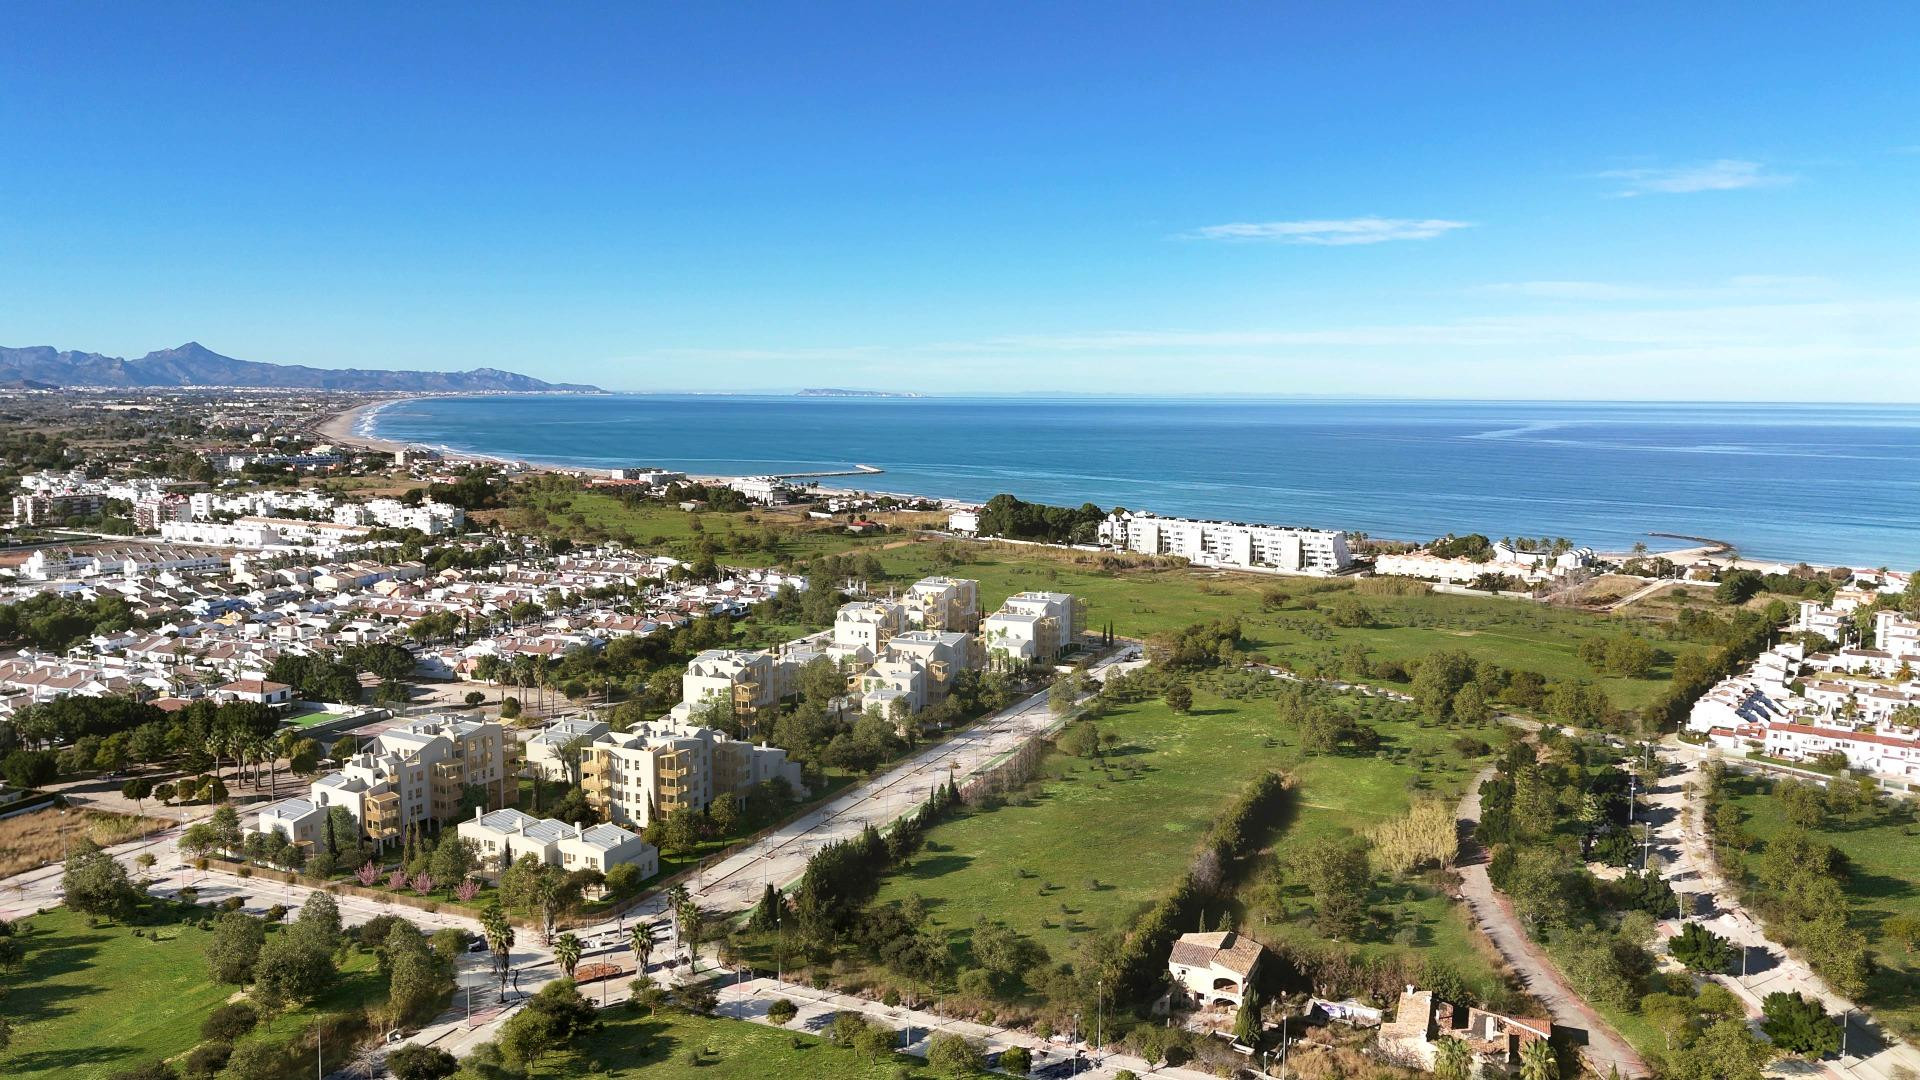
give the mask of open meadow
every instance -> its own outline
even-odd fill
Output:
[[[999,919],[1043,945],[1056,962],[1072,959],[1077,943],[1092,931],[1123,929],[1180,877],[1214,816],[1257,775],[1278,769],[1297,781],[1273,845],[1279,855],[1315,836],[1357,831],[1403,814],[1418,795],[1454,798],[1477,769],[1476,760],[1452,748],[1463,733],[1491,739],[1492,733],[1426,727],[1377,715],[1365,719],[1382,737],[1379,751],[1306,755],[1267,699],[1235,700],[1201,689],[1191,714],[1181,716],[1157,699],[1120,707],[1098,720],[1099,730],[1119,740],[1103,761],[1053,752],[1029,789],[994,807],[971,810],[930,830],[927,847],[882,883],[880,903],[920,896],[953,948],[964,953],[976,919]],[[1363,952],[1415,952],[1443,959],[1476,984],[1492,987],[1499,979],[1477,949],[1465,916],[1436,891],[1379,881],[1372,900],[1393,922]],[[1266,924],[1249,910],[1234,912],[1242,927],[1268,940],[1316,941],[1300,899],[1288,899],[1298,923]]]
[[[139,1063],[183,1054],[201,1042],[200,1027],[207,1015],[234,995],[236,988],[211,979],[203,954],[213,935],[192,922],[178,920],[179,909],[166,904],[166,919],[141,926],[110,923],[89,927],[87,918],[62,907],[21,921],[18,928],[25,951],[24,966],[0,979],[6,990],[5,1011],[14,1028],[11,1046],[0,1052],[0,1076],[37,1080],[99,1080]],[[376,970],[373,955],[350,949],[336,984],[319,1001],[284,1014],[242,1038],[241,1042],[290,1037],[316,1016],[374,1003],[385,998],[385,981]]]
[[[821,1080],[919,1080],[934,1075],[897,1055],[886,1061],[862,1060],[856,1053],[799,1030],[783,1030],[747,1021],[712,1018],[665,1010],[653,1018],[618,1010],[608,1013],[602,1030],[578,1037],[569,1048],[545,1056],[528,1074],[530,1078],[597,1077],[663,1080],[760,1080],[766,1078]]]
[[[1888,939],[1881,926],[1896,915],[1920,919],[1920,810],[1911,801],[1889,800],[1880,811],[1856,821],[1829,815],[1821,827],[1811,830],[1815,838],[1833,846],[1846,858],[1849,870],[1843,882],[1851,923],[1863,931],[1876,947],[1877,968],[1870,978],[1864,1004],[1910,1039],[1920,1033],[1920,950]],[[1730,772],[1727,788],[1729,799],[1743,815],[1742,828],[1763,844],[1788,824],[1782,802],[1766,793],[1764,782]],[[1759,846],[1743,856],[1750,867],[1759,859]]]
[[[1245,638],[1242,651],[1305,671],[1340,672],[1344,654],[1355,645],[1370,651],[1372,662],[1407,662],[1441,650],[1456,650],[1509,669],[1537,672],[1548,680],[1589,681],[1602,688],[1616,708],[1634,708],[1651,702],[1668,684],[1672,657],[1707,647],[1699,643],[1666,638],[1671,622],[1558,607],[1507,598],[1431,593],[1396,595],[1374,592],[1366,582],[1216,572],[1058,549],[955,543],[891,546],[875,554],[893,580],[909,582],[931,572],[980,579],[983,605],[990,611],[1011,593],[1036,589],[1072,592],[1086,603],[1086,627],[1095,631],[1110,625],[1121,636],[1144,637],[1220,617],[1239,618]],[[1579,656],[1580,643],[1591,638],[1610,639],[1630,631],[1649,637],[1663,654],[1643,677],[1621,677],[1596,673]],[[1341,597],[1355,597],[1370,617],[1364,625],[1337,626],[1328,612]]]

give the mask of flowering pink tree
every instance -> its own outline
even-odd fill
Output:
[[[463,903],[471,902],[478,894],[481,887],[479,881],[469,878],[461,882],[454,890],[455,897]]]
[[[411,886],[416,893],[423,896],[431,892],[434,885],[434,880],[431,874],[423,872],[414,876],[410,881]]]
[[[389,873],[386,884],[389,889],[398,891],[407,884],[408,877],[404,869],[395,869]]]
[[[361,866],[356,872],[357,879],[362,886],[370,887],[374,885],[379,875],[379,871],[373,862],[369,861]]]

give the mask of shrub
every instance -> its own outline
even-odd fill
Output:
[[[177,1074],[165,1061],[157,1059],[110,1074],[109,1080],[176,1080]]]
[[[204,1019],[201,1028],[201,1034],[204,1039],[231,1043],[254,1028],[259,1020],[254,1008],[245,1002],[234,1002],[219,1006]]]
[[[265,919],[269,922],[277,922],[282,920],[288,912],[288,908],[284,905],[280,904],[275,904],[268,908],[264,915]]]
[[[768,1018],[777,1024],[785,1024],[792,1020],[798,1011],[797,1006],[790,1000],[783,998],[778,998],[770,1005],[768,1011]]]
[[[233,1048],[230,1043],[217,1041],[203,1043],[186,1056],[182,1065],[183,1076],[194,1079],[214,1076],[224,1067],[232,1054]]]

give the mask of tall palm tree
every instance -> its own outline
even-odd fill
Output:
[[[501,995],[503,1002],[510,964],[510,954],[515,941],[515,931],[497,901],[482,912],[481,920],[484,936],[493,954]]]
[[[559,935],[554,945],[555,958],[567,978],[572,979],[582,954],[582,945],[577,935],[570,932]]]
[[[682,938],[688,947],[690,966],[690,970],[697,970],[698,951],[703,927],[703,914],[697,905],[691,899],[684,903],[678,915]]]
[[[630,946],[636,958],[636,977],[646,971],[653,944],[651,930],[643,923],[638,923],[630,932]]]
[[[1544,1039],[1536,1039],[1524,1045],[1521,1050],[1521,1080],[1558,1080],[1559,1072],[1557,1058],[1550,1043]]]

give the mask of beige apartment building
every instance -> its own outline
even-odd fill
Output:
[[[784,750],[734,739],[719,731],[668,717],[634,726],[630,731],[604,733],[584,752],[581,765],[582,785],[590,805],[608,821],[643,828],[656,818],[682,808],[703,810],[725,792],[746,797],[757,784],[774,779],[784,779],[795,792],[804,792],[799,764],[789,761]]]

